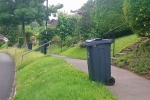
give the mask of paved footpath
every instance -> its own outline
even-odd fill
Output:
[[[111,92],[119,98],[119,100],[150,100],[150,80],[145,79],[129,71],[112,66],[111,67],[111,72],[112,70],[111,74],[113,78],[114,77],[116,82],[114,86],[106,86]],[[65,60],[73,65],[77,68],[83,71],[88,74],[87,60],[86,62],[86,60],[82,60],[76,59],[71,58],[58,55],[52,55],[60,58],[61,58]]]
[[[14,65],[13,61],[9,55],[2,53],[0,53],[0,100],[7,100],[9,97],[10,96],[13,85],[14,79],[14,74],[15,76],[14,71]]]

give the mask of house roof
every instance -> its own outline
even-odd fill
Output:
[[[52,19],[50,22],[50,27],[56,27],[58,22],[58,20]]]
[[[82,10],[74,10],[76,11],[71,10],[70,13],[76,13],[80,15],[81,15],[86,11]]]

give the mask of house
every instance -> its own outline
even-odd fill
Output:
[[[50,22],[50,26],[51,28],[55,28],[57,26],[58,20],[52,19]]]
[[[74,10],[76,11],[71,10],[70,13],[78,14],[79,15],[83,15],[84,11],[85,10]]]
[[[8,42],[8,38],[7,38],[0,34],[0,42]]]

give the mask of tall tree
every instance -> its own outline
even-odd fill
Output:
[[[37,23],[42,24],[45,19],[46,21],[46,5],[45,7],[44,2],[47,0],[0,0],[0,14],[1,12],[0,19],[0,24],[4,25],[6,24],[10,24],[8,25],[12,24],[21,25],[22,27],[22,31],[24,39],[25,46],[27,47],[26,44],[26,38],[25,29],[25,25],[30,23],[34,21],[39,22]],[[60,4],[58,5],[57,6],[52,8],[53,9],[55,9],[54,12],[58,11],[56,10],[63,7],[64,6]],[[51,14],[51,10],[50,6],[49,5],[48,14],[49,15]]]
[[[106,35],[107,34],[103,34],[111,30],[125,22],[124,16],[122,8],[123,8],[123,1],[125,0],[94,0],[96,1],[95,12],[94,16],[94,20],[96,27],[97,34],[102,37]],[[123,26],[125,27],[121,27],[122,29],[118,31],[120,31],[128,30],[129,29],[128,25]]]
[[[84,39],[85,39],[93,37],[97,37],[96,36],[95,32],[92,32],[95,30],[95,26],[93,20],[93,9],[95,6],[95,1],[93,0],[88,0],[81,8],[81,10],[85,11],[84,12],[79,23],[80,28],[80,32]]]
[[[69,15],[68,15],[64,13],[59,13],[58,16],[58,22],[57,27],[56,27],[59,33],[59,35],[64,42],[65,38],[65,37],[69,35],[72,36],[75,32],[77,28],[77,23],[79,18],[78,17],[78,16],[71,15],[73,16]]]

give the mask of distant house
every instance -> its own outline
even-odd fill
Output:
[[[78,14],[79,15],[83,15],[84,11],[85,10],[74,10],[76,11],[71,10],[70,13]]]
[[[57,26],[58,20],[52,19],[50,22],[50,26],[51,28],[55,28]]]
[[[0,33],[0,42],[8,42],[8,39],[2,35]]]

